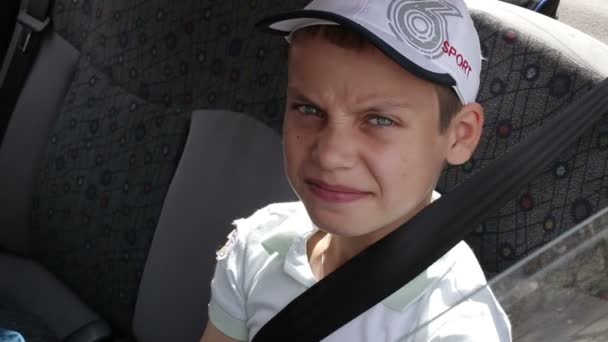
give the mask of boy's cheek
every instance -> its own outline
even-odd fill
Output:
[[[306,151],[306,147],[303,141],[302,135],[296,132],[289,132],[289,131],[284,134],[283,138],[283,142],[284,154],[286,166],[289,170],[294,170],[300,166],[303,162],[305,155]]]
[[[284,146],[289,147],[293,149],[306,149],[311,142],[311,140],[314,135],[314,127],[303,125],[292,119],[286,119],[283,130],[283,142]]]
[[[300,132],[293,130],[288,129],[283,132],[283,143],[287,153],[294,153],[298,150],[303,148],[303,136]]]

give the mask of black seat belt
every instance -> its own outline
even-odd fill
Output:
[[[19,11],[21,4],[21,0],[5,0],[0,2],[0,69],[2,64],[3,59],[8,49],[9,44],[13,34],[15,23],[15,19]]]
[[[0,66],[0,142],[4,134],[7,126],[19,96],[35,59],[40,46],[42,33],[46,28],[50,26],[50,15],[52,0],[23,0],[17,17],[14,31],[5,55]]]
[[[486,215],[498,209],[516,194],[519,189],[537,175],[566,148],[574,142],[608,111],[608,78],[576,101],[560,111],[543,126],[532,133],[522,141],[472,177],[459,185],[423,210],[411,220],[381,240],[371,246],[314,285],[290,303],[264,326],[254,337],[253,342],[288,341],[320,341],[344,325],[389,296],[416,277],[462,240],[483,221]]]

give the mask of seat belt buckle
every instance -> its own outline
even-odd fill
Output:
[[[26,36],[20,40],[22,42],[18,48],[23,52],[26,52],[33,32],[40,32],[44,30],[48,26],[50,22],[50,18],[48,16],[43,22],[27,13],[25,9],[20,9],[17,19],[18,23],[24,26],[25,32],[21,34]]]

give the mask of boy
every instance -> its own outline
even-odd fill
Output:
[[[219,252],[209,308],[209,323],[201,341],[250,341],[262,326],[299,294],[411,218],[439,195],[433,191],[445,163],[462,164],[470,158],[479,141],[483,124],[483,109],[475,101],[479,83],[481,56],[478,37],[463,0],[315,0],[302,11],[269,18],[262,23],[287,36],[289,43],[287,100],[283,136],[286,175],[301,202],[270,205],[244,220],[238,220],[228,242]],[[440,315],[486,282],[472,251],[462,242],[402,289],[328,336],[324,341],[511,341],[509,322],[490,290],[486,288],[447,313]]]
[[[25,342],[25,341],[21,334],[17,333],[17,332],[1,328],[0,329],[0,342]]]

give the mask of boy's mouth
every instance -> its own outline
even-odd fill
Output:
[[[353,188],[337,184],[329,184],[319,180],[309,178],[304,180],[311,192],[319,198],[325,201],[337,203],[344,203],[353,202],[369,195],[370,193]]]

